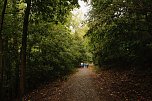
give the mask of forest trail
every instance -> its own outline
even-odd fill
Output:
[[[96,90],[95,83],[96,73],[94,72],[92,67],[88,67],[90,68],[79,68],[77,72],[73,75],[70,76],[67,81],[61,82],[56,85],[56,84],[54,85],[50,84],[43,88],[39,88],[41,89],[36,91],[26,98],[26,101],[100,101],[100,99]]]
[[[77,72],[76,73],[69,76],[67,80],[62,80],[54,82],[51,82],[47,85],[43,85],[34,91],[25,96],[25,101],[152,101],[152,96],[151,98],[152,92],[152,79],[151,81],[152,74],[151,76],[152,70],[151,72],[147,71],[147,72],[128,70],[123,71],[109,70],[103,70],[97,73],[93,71],[95,71],[93,66],[88,67],[90,68],[79,68]]]
[[[90,69],[92,68],[80,68],[78,72],[74,75],[64,84],[63,89],[64,87],[62,94],[61,101],[100,101],[99,97],[98,96],[97,91],[95,89],[94,79],[96,76],[96,74]]]

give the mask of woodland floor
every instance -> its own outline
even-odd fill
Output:
[[[67,80],[54,82],[47,85],[41,87],[28,94],[25,98],[26,101],[152,101],[152,74],[148,71],[142,71],[134,72],[134,70],[117,71],[111,70],[103,70],[97,73],[95,72],[93,67],[88,67],[90,68],[79,68],[77,72],[69,77]]]

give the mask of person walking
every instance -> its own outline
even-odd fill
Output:
[[[89,64],[87,62],[86,65],[87,69],[89,66]]]
[[[80,64],[82,69],[84,67],[84,63],[80,62],[82,63]]]

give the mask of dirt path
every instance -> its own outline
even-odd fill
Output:
[[[82,69],[78,69],[80,70],[68,80],[63,86],[63,90],[61,94],[62,95],[60,101],[100,101],[100,100],[97,93],[95,89],[94,82],[95,84],[94,79],[96,76],[92,70],[87,68],[80,68]]]
[[[101,101],[98,96],[98,92],[95,89],[95,81],[96,75],[92,70],[92,68],[79,68],[77,73],[69,77],[67,81],[58,83],[56,86],[56,84],[54,85],[50,84],[43,88],[38,89],[40,90],[34,91],[32,92],[34,93],[28,94],[30,95],[26,97],[26,101]]]
[[[38,89],[35,90],[25,97],[25,101],[152,101],[152,96],[151,98],[152,92],[152,84],[152,71],[142,71],[126,70],[122,71],[110,70],[104,70],[100,71],[97,75],[92,69],[94,68],[89,67],[91,68],[82,68],[78,69],[78,72],[77,72],[68,78],[67,81],[58,81],[53,83],[49,83],[49,84],[44,86],[44,85]]]

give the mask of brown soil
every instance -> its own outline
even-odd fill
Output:
[[[106,100],[104,101],[152,101],[152,72],[148,71],[138,70],[125,70],[121,71],[111,70],[104,70],[99,73],[96,79],[97,81],[98,82],[96,87],[97,87],[100,94],[100,97],[102,97]],[[101,101],[103,101],[102,99]]]
[[[96,73],[95,74],[93,66],[88,68],[79,68],[77,72],[69,77],[67,80],[54,82],[47,85],[43,86],[27,95],[25,98],[26,101],[152,101],[152,72],[148,71],[136,70],[125,70],[121,71],[115,70],[103,70],[98,73]]]
[[[99,99],[98,92],[97,93],[95,84],[96,85],[95,81],[96,75],[92,70],[90,66],[89,68],[79,68],[77,73],[76,73],[68,78],[68,80],[63,82],[59,81],[55,83],[47,85],[47,86],[40,88],[39,89],[34,91],[25,97],[26,101],[102,101]]]

